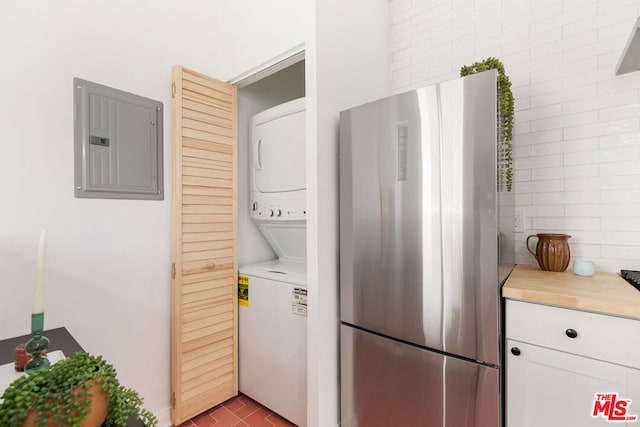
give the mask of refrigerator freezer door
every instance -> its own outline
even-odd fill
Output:
[[[500,414],[498,380],[498,369],[462,360],[402,343],[341,324],[341,427],[386,427],[390,426],[417,427],[496,427],[500,425]]]
[[[423,346],[498,365],[498,310],[499,292],[496,251],[497,239],[496,198],[496,73],[492,71],[394,96],[343,112],[340,119],[340,196],[341,318],[343,322]]]

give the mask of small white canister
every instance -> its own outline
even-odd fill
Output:
[[[593,276],[595,272],[595,266],[593,262],[585,260],[576,260],[573,264],[573,270],[575,275],[582,276]]]

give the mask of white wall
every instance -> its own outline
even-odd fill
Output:
[[[392,88],[394,93],[457,77],[460,67],[491,56],[501,59],[512,82],[516,105],[514,152],[516,206],[525,209],[527,232],[517,235],[517,262],[535,264],[535,259],[525,250],[524,241],[527,235],[539,232],[564,232],[571,235],[570,244],[574,258],[592,259],[600,270],[617,271],[623,268],[640,269],[640,73],[614,77],[614,69],[634,23],[640,12],[640,3],[636,0],[390,0],[390,37]]]
[[[307,51],[307,98],[315,101],[308,104],[307,154],[308,186],[309,190],[307,243],[309,284],[308,351],[309,376],[308,381],[308,417],[310,427],[337,425],[339,418],[338,385],[338,156],[338,120],[340,111],[388,95],[389,87],[387,43],[388,25],[387,0],[322,0],[315,3],[315,23],[309,27]]]
[[[220,80],[230,80],[264,63],[268,63],[274,58],[304,43],[310,20],[309,7],[315,2],[311,0],[271,0],[267,1],[253,0],[218,0],[220,13],[220,18],[217,23],[219,32],[223,35],[223,41],[218,47],[220,64],[224,64],[225,71],[220,74]]]
[[[179,64],[225,80],[305,41],[302,27],[304,2],[279,0],[277,14],[259,1],[163,0],[94,0],[89,3],[80,0],[48,1],[5,2],[0,15],[0,50],[2,57],[0,80],[4,82],[0,105],[0,263],[0,339],[28,333],[39,231],[46,226],[49,238],[45,328],[66,326],[87,351],[105,356],[118,370],[123,384],[136,389],[145,397],[147,407],[165,417],[169,404],[171,148],[171,65]],[[75,199],[73,195],[73,142],[72,77],[79,77],[164,102],[164,143],[165,201]],[[267,19],[250,12],[269,12]],[[233,60],[223,60],[233,52]]]

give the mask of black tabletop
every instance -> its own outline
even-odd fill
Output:
[[[51,341],[47,352],[52,352],[60,349],[67,357],[79,352],[83,352],[84,350],[68,331],[63,327],[54,329],[47,330],[42,334]],[[31,336],[28,334],[18,337],[0,340],[0,364],[12,363],[14,360],[14,348],[20,344],[25,344]],[[132,417],[127,421],[126,427],[145,427],[142,422]]]
[[[47,330],[42,334],[50,340],[49,352],[60,350],[68,357],[77,352],[83,352],[84,350],[67,330],[63,327],[54,329]],[[14,348],[20,344],[24,344],[30,339],[31,335],[30,334],[2,340],[0,340],[0,364],[10,363],[14,361]]]

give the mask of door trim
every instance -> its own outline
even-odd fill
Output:
[[[305,45],[302,43],[249,70],[229,80],[228,83],[234,85],[239,89],[254,83],[305,59]]]

